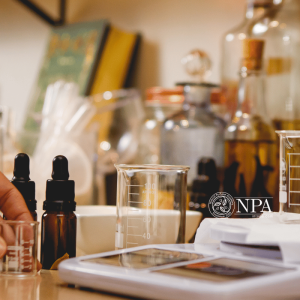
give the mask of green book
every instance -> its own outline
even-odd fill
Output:
[[[39,73],[33,97],[30,101],[29,109],[28,109],[24,125],[24,133],[21,142],[22,146],[31,154],[34,149],[35,143],[34,136],[38,137],[41,121],[41,114],[43,107],[46,90],[49,84],[53,83],[59,80],[63,80],[67,82],[73,82],[78,84],[80,95],[88,95],[92,86],[93,80],[105,42],[109,28],[108,20],[97,21],[71,24],[52,29],[49,40],[43,63]]]

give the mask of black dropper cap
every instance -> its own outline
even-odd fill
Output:
[[[69,180],[68,163],[67,158],[61,155],[57,155],[53,160],[53,164],[52,179],[47,180],[46,189],[46,199],[43,204],[43,209],[49,211],[75,211],[76,207],[75,196],[75,183],[73,180]]]
[[[24,153],[20,153],[15,156],[14,165],[14,171],[13,173],[14,175],[11,182],[19,191],[22,195],[27,205],[28,209],[32,212],[36,210],[36,205],[37,201],[35,199],[35,182],[30,180],[30,160],[28,155]]]
[[[218,179],[217,178],[217,168],[214,159],[207,157],[202,157],[198,164],[198,177],[193,181],[192,188],[192,192],[197,193],[212,193],[210,192],[214,190],[217,192],[220,184]]]

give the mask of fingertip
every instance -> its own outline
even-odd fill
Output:
[[[7,249],[6,244],[2,237],[0,237],[0,258],[2,258],[5,254]]]

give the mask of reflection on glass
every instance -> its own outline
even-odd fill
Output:
[[[102,264],[117,266],[136,269],[141,269],[155,267],[170,264],[187,261],[199,259],[204,258],[204,256],[200,254],[180,252],[176,251],[166,250],[152,248],[150,249],[146,249],[104,257],[99,257],[91,259],[83,260],[84,262]]]

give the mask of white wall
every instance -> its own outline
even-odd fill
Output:
[[[225,31],[238,24],[243,18],[245,0],[68,0],[68,11],[67,16],[68,22],[84,21],[105,18],[109,19],[111,23],[126,30],[137,31],[143,35],[143,40],[136,81],[136,85],[143,90],[148,87],[156,85],[167,87],[173,86],[175,82],[184,80],[188,78],[180,64],[180,59],[192,49],[199,48],[207,52],[213,61],[213,69],[210,81],[219,82],[220,46],[221,36]],[[17,111],[19,126],[27,104],[44,54],[50,27],[21,4],[14,0],[0,0],[0,95],[1,103],[7,105]],[[58,0],[32,0],[51,13],[56,14]]]

